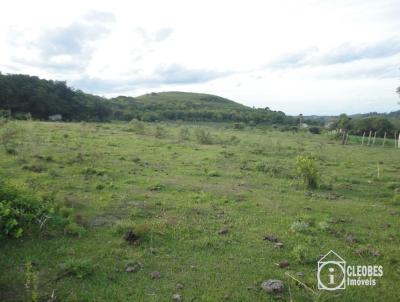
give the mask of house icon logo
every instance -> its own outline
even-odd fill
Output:
[[[317,274],[318,284],[318,289],[332,291],[341,289],[345,289],[346,285],[346,264],[345,260],[332,250],[331,250],[318,261],[318,270]]]

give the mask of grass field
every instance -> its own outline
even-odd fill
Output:
[[[0,240],[0,301],[30,301],[33,295],[46,302],[54,291],[57,301],[171,301],[174,294],[180,294],[184,301],[397,301],[400,296],[400,232],[400,205],[394,197],[400,188],[400,150],[393,149],[393,141],[388,142],[386,148],[380,146],[368,147],[357,144],[342,145],[328,136],[250,128],[235,130],[229,125],[151,124],[122,124],[15,122],[11,125],[20,129],[13,154],[0,150],[0,176],[19,186],[53,198],[57,204],[79,227],[73,233],[51,228],[46,223],[41,232],[26,233],[21,239]],[[317,290],[317,260],[332,248],[350,263],[356,265],[383,265],[384,274],[375,287],[350,287],[345,290],[332,292]],[[296,156],[313,153],[320,171],[319,188],[309,191],[295,175]],[[282,279],[285,288],[282,294],[273,295],[261,290],[260,283],[268,279]],[[123,236],[130,228],[139,236],[140,242],[130,245]],[[275,235],[284,246],[278,248],[275,242],[263,239],[267,235]],[[29,289],[24,288],[31,274],[35,277]],[[282,268],[276,265],[286,259],[290,265]],[[134,267],[133,272],[126,272],[126,267]],[[302,282],[294,281],[288,274]]]

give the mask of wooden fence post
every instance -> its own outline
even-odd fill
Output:
[[[399,132],[398,142],[397,145],[399,149],[400,147],[400,134]]]
[[[370,141],[372,136],[372,132],[370,129],[368,140],[367,146],[369,146],[370,145]]]

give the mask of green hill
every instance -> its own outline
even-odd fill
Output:
[[[243,105],[222,97],[217,96],[213,95],[200,93],[182,92],[173,91],[169,92],[154,93],[146,94],[135,98],[136,102],[148,105],[152,104],[160,104],[172,106],[177,109],[207,109],[205,108],[212,109],[220,108],[227,109],[246,109],[247,107]]]
[[[109,99],[94,95],[85,93],[67,86],[65,82],[40,79],[34,76],[13,74],[0,74],[0,109],[15,118],[23,118],[29,115],[35,119],[46,120],[52,115],[61,115],[63,120],[70,121],[100,121],[121,120],[128,121],[135,119],[146,121],[160,121],[171,120],[194,121],[229,122],[240,122],[256,124],[296,124],[295,119],[287,116],[282,112],[274,111],[267,108],[263,109],[256,109],[248,107],[222,97],[207,94],[183,92],[169,92],[151,93],[137,97],[121,96]]]

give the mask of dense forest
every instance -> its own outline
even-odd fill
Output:
[[[4,114],[10,114],[12,117],[22,119],[28,116],[35,119],[46,120],[52,115],[61,115],[64,121],[102,121],[121,120],[128,121],[134,119],[146,121],[155,121],[176,120],[189,121],[240,122],[258,124],[280,124],[293,125],[297,124],[297,119],[286,115],[282,112],[269,110],[269,108],[261,109],[250,108],[221,97],[205,94],[201,94],[177,92],[151,93],[137,98],[122,96],[109,99],[86,93],[67,86],[66,82],[41,79],[35,76],[12,74],[0,74],[0,108]]]

